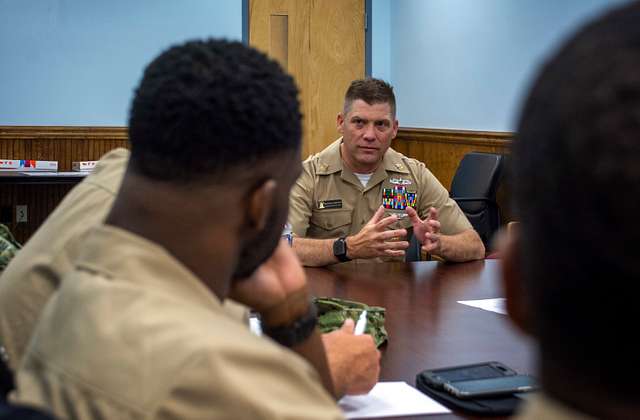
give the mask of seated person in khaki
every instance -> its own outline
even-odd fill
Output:
[[[404,156],[390,148],[391,141],[397,135],[398,122],[395,118],[395,97],[391,86],[377,78],[353,81],[345,94],[344,110],[337,116],[337,128],[342,137],[317,154],[303,162],[303,171],[293,188],[290,198],[289,220],[294,236],[293,247],[304,265],[319,266],[354,259],[369,259],[379,257],[402,258],[409,244],[406,240],[410,229],[422,245],[422,250],[446,260],[459,262],[484,258],[485,249],[480,238],[456,203],[449,196],[447,191],[421,162]]]
[[[102,223],[111,207],[124,175],[129,159],[129,151],[122,148],[110,151],[101,158],[93,172],[69,192],[58,206],[14,258],[0,276],[0,344],[4,349],[8,364],[12,371],[17,370],[37,321],[45,305],[59,286],[62,278],[72,270],[78,256],[84,245],[84,236],[88,230]],[[349,320],[342,329],[322,335],[335,388],[350,394],[366,393],[376,381],[378,374],[378,352],[372,344],[361,336],[353,336],[353,325]],[[223,307],[230,316],[246,321],[247,308],[226,298]]]
[[[518,420],[547,420],[640,419],[640,388],[638,362],[640,343],[636,340],[640,311],[637,303],[640,275],[640,252],[636,246],[640,239],[640,78],[640,2],[625,2],[584,25],[561,45],[554,45],[554,52],[541,67],[523,104],[512,149],[511,184],[519,225],[503,240],[501,272],[503,277],[507,311],[512,321],[530,336],[542,390],[524,401]]]
[[[300,170],[298,157],[301,128],[296,89],[292,79],[264,55],[237,43],[211,40],[190,42],[167,50],[147,67],[131,107],[129,130],[132,151],[117,196],[102,225],[96,225],[83,236],[81,249],[42,313],[17,374],[17,389],[11,399],[47,409],[60,418],[342,418],[331,396],[339,396],[345,391],[335,387],[328,367],[323,342],[317,329],[304,273],[290,248],[279,242],[281,227],[286,219],[288,193]],[[257,337],[236,317],[230,317],[221,304],[230,297],[261,314],[265,336]]]
[[[76,258],[83,246],[82,235],[91,228],[103,222],[122,180],[129,156],[128,150],[120,148],[111,151],[101,158],[92,173],[70,191],[43,224],[16,255],[0,276],[0,344],[5,348],[9,367],[15,372],[24,353],[38,318],[48,300],[59,286],[61,278],[72,270]]]

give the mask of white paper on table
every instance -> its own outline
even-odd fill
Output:
[[[262,330],[261,323],[260,319],[256,316],[249,316],[249,325],[250,331],[256,335],[261,336],[262,334]]]
[[[450,413],[450,410],[440,404],[416,389],[410,386],[405,382],[379,382],[374,387],[367,395],[355,396],[345,396],[338,403],[343,413],[347,419],[418,415]]]
[[[501,314],[507,314],[506,307],[506,298],[493,298],[491,299],[470,300],[464,301],[458,301],[458,303]]]

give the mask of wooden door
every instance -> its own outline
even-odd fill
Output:
[[[294,76],[301,92],[302,113],[304,114],[302,152],[303,158],[324,148],[338,137],[336,126],[336,115],[342,109],[344,92],[352,80],[364,77],[365,69],[365,0],[251,0],[249,10],[249,41],[251,45],[265,52],[276,60]]]

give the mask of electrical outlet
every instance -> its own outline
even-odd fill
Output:
[[[16,208],[16,223],[27,223],[28,221],[28,212],[27,205],[17,205]]]

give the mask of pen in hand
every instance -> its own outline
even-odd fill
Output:
[[[365,310],[364,309],[359,317],[354,329],[354,335],[362,335],[364,332],[366,328],[367,324],[367,311]]]

